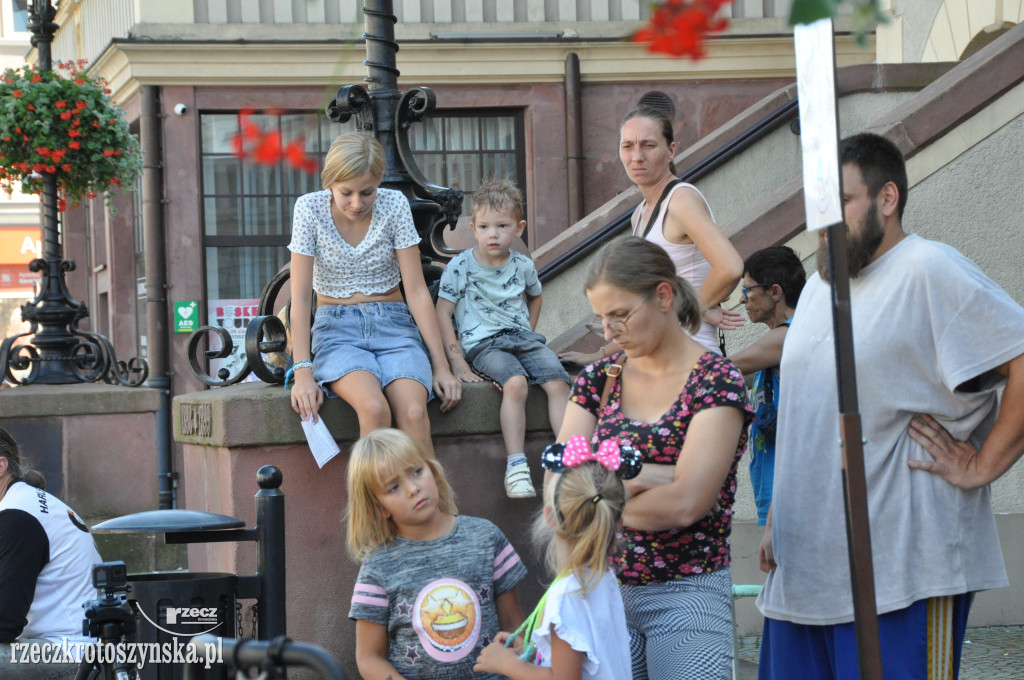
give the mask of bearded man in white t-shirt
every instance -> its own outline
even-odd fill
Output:
[[[907,679],[957,676],[965,627],[973,592],[1008,585],[987,485],[1011,466],[1024,450],[1024,309],[954,248],[905,233],[901,224],[908,184],[903,156],[895,145],[878,135],[860,134],[841,142],[845,220],[847,225],[854,350],[863,435],[876,595],[884,677]],[[759,678],[818,680],[859,677],[845,525],[833,333],[827,254],[822,243],[818,274],[807,281],[784,347],[781,370],[788,380],[779,405],[776,466],[771,525],[760,550],[761,566],[770,574],[757,604],[765,617]],[[1001,405],[995,390],[1006,385]]]

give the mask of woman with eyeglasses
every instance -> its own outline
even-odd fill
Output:
[[[705,198],[694,185],[679,180],[672,158],[675,154],[674,132],[671,119],[662,111],[642,106],[627,113],[620,128],[619,156],[628,177],[639,189],[643,199],[631,217],[633,235],[642,237],[662,247],[671,257],[677,273],[696,290],[702,305],[701,319],[692,336],[710,351],[720,352],[717,329],[729,330],[741,327],[744,322],[743,316],[720,305],[734,290],[743,272],[743,260],[715,222],[710,206]],[[618,346],[613,342],[603,345],[596,353],[567,352],[559,355],[564,361],[586,365],[617,352]]]
[[[688,335],[700,324],[701,304],[692,287],[677,275],[675,265],[663,248],[635,236],[611,243],[600,252],[586,279],[585,290],[605,341],[615,341],[622,351],[585,368],[576,380],[558,439],[559,443],[580,434],[594,441],[612,439],[639,450],[644,464],[639,476],[625,483],[630,494],[612,563],[620,582],[630,635],[634,680],[673,678],[729,678],[733,649],[729,539],[738,461],[745,448],[747,427],[752,417],[740,371],[728,360],[712,352]]]

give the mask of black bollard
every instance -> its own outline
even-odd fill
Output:
[[[286,634],[286,600],[285,583],[286,575],[285,552],[285,498],[280,489],[283,479],[281,471],[273,465],[265,465],[257,471],[257,480],[260,490],[255,494],[257,543],[257,568],[261,594],[258,615],[258,635],[261,640],[268,640]]]

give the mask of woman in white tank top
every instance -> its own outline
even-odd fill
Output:
[[[720,305],[734,289],[743,273],[743,260],[714,220],[710,206],[695,186],[678,181],[672,160],[675,150],[671,120],[661,111],[641,106],[626,114],[620,130],[620,159],[630,179],[640,189],[643,199],[632,216],[633,233],[659,245],[667,251],[676,266],[678,275],[692,285],[706,306],[700,331],[693,337],[710,351],[719,353],[716,327],[730,331],[743,325],[745,319],[740,313],[723,309]],[[592,354],[568,352],[559,355],[562,359],[583,365],[589,364],[619,350],[614,341]]]

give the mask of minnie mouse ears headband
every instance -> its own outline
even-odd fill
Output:
[[[586,438],[580,435],[574,435],[568,442],[549,445],[542,454],[541,461],[542,467],[554,473],[561,473],[566,468],[571,468],[592,460],[597,462],[607,469],[614,472],[621,479],[632,479],[640,473],[642,465],[640,452],[630,445],[624,443],[620,445],[617,439],[602,440],[595,454]]]

